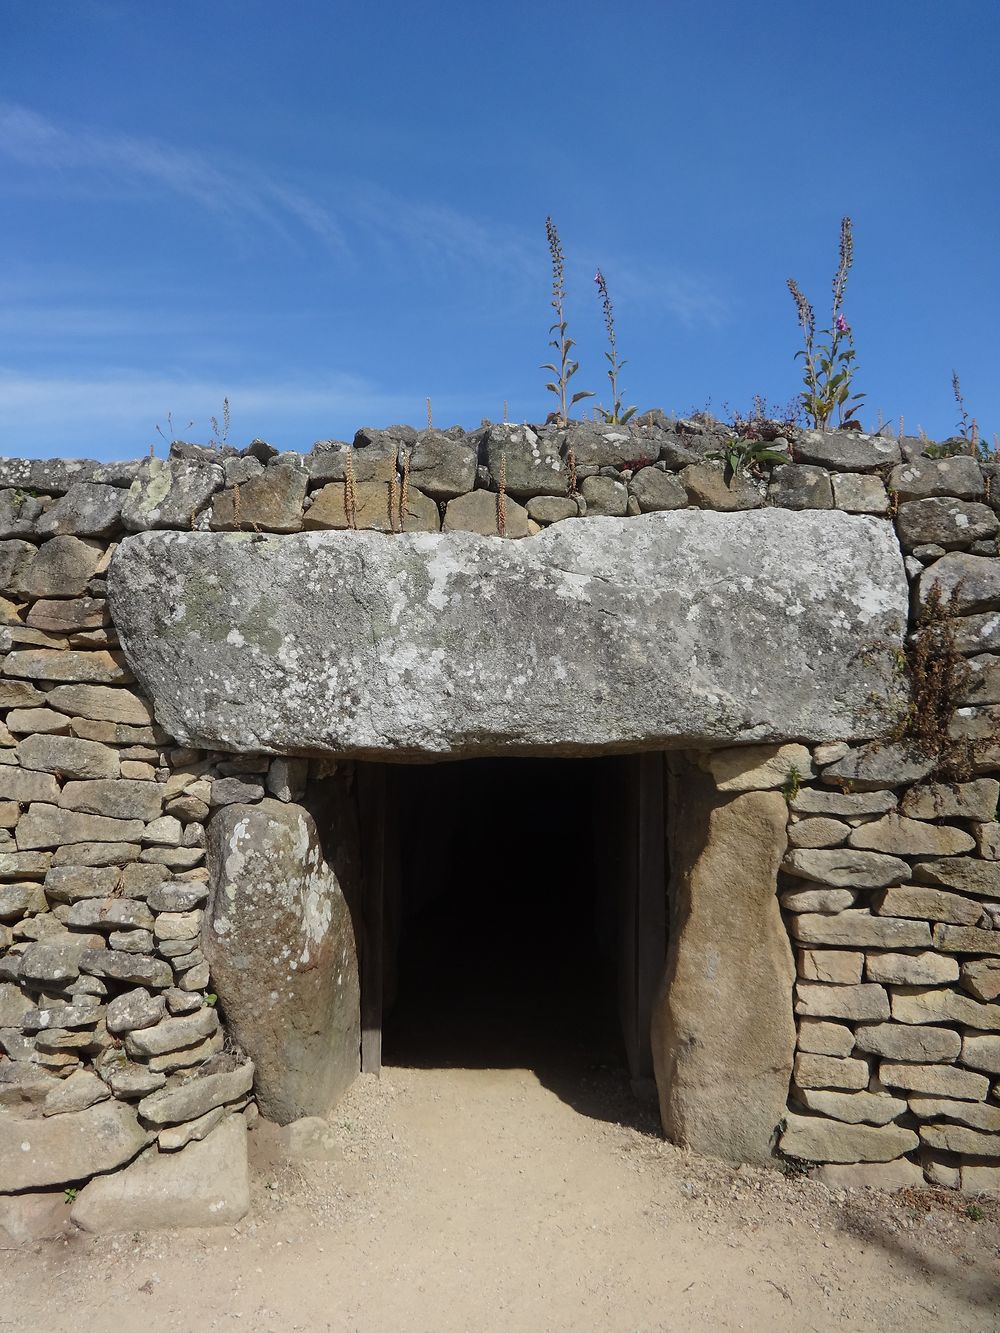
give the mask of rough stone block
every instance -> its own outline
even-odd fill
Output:
[[[989,1090],[989,1079],[982,1075],[941,1063],[927,1065],[895,1063],[884,1061],[879,1065],[879,1080],[884,1086],[922,1094],[927,1096],[972,1101],[983,1101]]]
[[[35,802],[19,821],[16,831],[16,840],[19,851],[52,848],[76,842],[127,842],[140,840],[144,826],[141,820],[112,818],[67,810],[57,805]]]
[[[798,949],[798,969],[800,977],[808,981],[816,981],[831,984],[847,984],[852,985],[861,983],[864,964],[864,954],[856,951],[829,949]],[[871,976],[870,980],[881,980]]]
[[[869,1081],[869,1068],[866,1060],[854,1058],[843,1059],[821,1055],[800,1052],[795,1057],[793,1075],[795,1084],[801,1089],[820,1088],[852,1089],[857,1090],[867,1088]]]
[[[308,474],[303,467],[278,464],[232,488],[215,495],[209,514],[209,525],[212,530],[230,531],[234,530],[291,533],[301,529]]]
[[[940,1022],[965,1024],[979,1031],[1000,1031],[1000,1006],[988,1003],[980,1003],[951,989],[896,988],[892,997],[892,1017],[900,1023],[919,1024]]]
[[[865,1123],[879,1126],[889,1124],[907,1111],[907,1101],[886,1094],[863,1091],[849,1091],[845,1092],[806,1088],[799,1088],[796,1097],[807,1109],[843,1122],[854,1124]]]
[[[108,779],[70,781],[65,783],[57,803],[61,808],[96,815],[101,815],[124,821],[140,820],[147,821],[155,820],[160,814],[162,807],[162,787],[154,782],[119,779]]]
[[[930,927],[922,921],[874,916],[865,910],[855,909],[829,916],[820,914],[804,914],[793,917],[789,923],[792,936],[802,943],[852,947],[870,947],[878,949],[929,948],[931,944]]]
[[[1000,1075],[1000,1035],[986,1035],[970,1033],[963,1039],[961,1058],[963,1064],[975,1070],[982,1071],[995,1076]]]
[[[922,1141],[932,1148],[941,1151],[983,1158],[1000,1158],[1000,1134],[986,1133],[962,1126],[952,1125],[922,1125],[919,1132]]]
[[[803,1016],[799,1019],[798,1032],[798,1046],[799,1050],[811,1053],[842,1057],[850,1056],[854,1047],[854,1035],[850,1028],[842,1024]]]
[[[28,1120],[14,1117],[0,1117],[0,1175],[5,1191],[33,1190],[56,1184],[63,1185],[89,1178],[98,1172],[112,1171],[130,1160],[150,1141],[151,1134],[140,1126],[134,1110],[121,1102],[109,1099],[81,1111]]]
[[[787,888],[780,895],[781,905],[788,911],[798,913],[819,913],[830,915],[838,913],[852,906],[857,899],[857,891],[849,889],[839,889],[803,884],[802,888]]]
[[[889,1000],[884,989],[876,984],[862,984],[857,986],[829,985],[815,983],[799,982],[796,987],[795,1013],[800,1015],[861,1021],[872,1021],[886,1019],[890,1016]]]
[[[641,513],[666,511],[683,508],[687,506],[687,493],[681,481],[672,473],[653,467],[643,467],[636,472],[629,483],[629,494],[636,499]],[[529,502],[528,509],[532,517],[536,516],[532,508],[533,502]]]
[[[805,787],[789,800],[789,809],[795,814],[833,816],[848,818],[884,813],[895,807],[897,799],[893,792],[879,790],[844,793]]]
[[[309,533],[252,542],[239,534],[161,533],[128,538],[118,546],[109,573],[109,598],[125,651],[169,732],[186,743],[241,752],[308,746],[326,752],[467,754],[548,747],[582,751],[621,744],[625,737],[692,745],[734,739],[731,706],[745,718],[735,739],[766,742],[793,735],[843,739],[874,726],[872,694],[898,689],[891,656],[905,617],[905,580],[891,534],[879,521],[830,511],[766,512],[738,516],[680,511],[588,524],[554,524],[532,541],[503,550],[471,534],[416,534],[389,542],[364,533]],[[499,633],[494,617],[468,615],[484,579],[521,627],[517,636]],[[327,707],[333,661],[340,700],[357,693],[364,706]],[[803,602],[803,616],[774,620],[774,599]],[[362,604],[394,628],[375,645]],[[395,643],[419,654],[421,668],[401,673]],[[172,597],[187,607],[188,621],[173,623],[166,607]],[[747,645],[758,647],[766,657],[747,672]],[[209,679],[227,682],[225,699],[213,684],[210,705],[205,690]],[[359,558],[371,572],[363,585],[354,577]],[[245,703],[255,697],[269,700],[260,715]],[[208,586],[203,573],[210,563],[218,582]],[[489,701],[489,730],[482,729],[484,699]],[[834,618],[823,609],[830,598],[840,609]],[[566,652],[568,615],[573,653]],[[215,631],[231,620],[233,633]]]
[[[854,829],[848,840],[850,847],[868,849],[900,856],[952,856],[971,850],[975,845],[975,839],[963,830],[953,826],[929,823],[890,813],[882,818]]]
[[[868,953],[866,961],[866,980],[886,984],[925,985],[941,984],[959,980],[959,968],[956,960],[931,951],[907,954],[873,951]]]
[[[835,849],[792,849],[783,863],[784,872],[838,888],[878,888],[910,878],[910,868],[906,862],[897,857],[871,851],[839,848]]]
[[[919,885],[893,886],[876,893],[872,900],[873,909],[878,915],[935,921],[945,921],[966,925],[975,925],[982,917],[982,907],[980,903],[959,895]]]
[[[79,1194],[71,1210],[71,1220],[84,1231],[100,1233],[130,1232],[169,1227],[232,1225],[247,1213],[250,1203],[245,1121],[242,1116],[229,1115],[201,1141],[192,1141],[178,1151],[165,1152],[153,1145],[124,1170],[94,1180]]]
[[[811,753],[807,747],[800,744],[766,746],[745,746],[707,752],[701,760],[702,766],[710,772],[719,791],[730,792],[776,789],[786,784],[794,769],[803,780],[813,776]]]
[[[917,1165],[905,1159],[881,1163],[853,1164],[824,1164],[811,1173],[812,1177],[832,1189],[856,1188],[877,1189],[887,1192],[893,1192],[906,1188],[921,1188],[924,1183],[923,1171]]]
[[[979,1001],[988,1002],[1000,998],[1000,959],[992,958],[966,961],[961,964],[961,986]]]
[[[838,471],[847,472],[870,473],[881,467],[899,463],[901,457],[898,443],[894,440],[852,432],[823,432],[807,430],[801,432],[796,444],[796,457],[800,462],[816,464]]]
[[[913,868],[913,878],[921,882],[956,890],[963,893],[984,897],[1000,899],[1000,863],[980,860],[968,857],[951,857],[917,863]]]
[[[1000,796],[1000,781],[990,778],[981,778],[969,782],[953,784],[935,783],[914,787],[904,794],[900,804],[900,812],[911,819],[933,820],[957,818],[986,822],[996,819],[998,800]]]
[[[837,819],[819,817],[800,819],[789,826],[789,846],[800,848],[827,848],[843,845],[847,840],[851,831],[851,826]]]
[[[27,736],[19,743],[17,753],[23,768],[49,773],[58,773],[65,779],[117,779],[120,773],[120,764],[117,752],[104,745],[70,736],[37,734]],[[58,798],[52,798],[51,803],[58,803]],[[4,775],[0,774],[0,787]],[[51,799],[46,797],[33,799]]]
[[[939,923],[934,926],[934,947],[942,952],[953,953],[972,953],[1000,957],[1000,931],[989,930]]]
[[[830,476],[826,469],[806,464],[781,464],[772,469],[767,496],[768,505],[792,510],[813,509],[830,509],[834,505]]]
[[[851,513],[884,515],[888,509],[888,495],[884,483],[880,477],[856,473],[834,473],[832,477],[833,497],[835,507]]]
[[[918,1135],[911,1130],[896,1125],[878,1126],[848,1124],[819,1116],[804,1116],[788,1114],[779,1149],[786,1155],[809,1161],[842,1163],[865,1162],[891,1162],[916,1148],[919,1143]]]
[[[920,754],[904,742],[873,744],[850,752],[847,756],[824,769],[821,776],[823,781],[833,784],[845,782],[860,791],[872,791],[906,785],[920,781],[932,771],[933,761]]]
[[[970,456],[960,456],[936,460],[922,457],[896,465],[890,476],[890,486],[903,502],[935,496],[949,496],[966,500],[979,500],[985,493],[983,473],[977,461]]]
[[[950,1062],[958,1058],[961,1048],[961,1037],[954,1029],[931,1026],[915,1026],[898,1023],[860,1024],[855,1031],[854,1038],[859,1050],[884,1057],[890,1060],[906,1063]]]

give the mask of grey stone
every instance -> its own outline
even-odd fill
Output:
[[[91,950],[82,955],[80,968],[89,974],[109,980],[162,989],[171,985],[174,979],[168,963],[154,957],[111,950]]]
[[[93,953],[96,958],[104,946],[100,937],[87,934],[58,936],[58,942],[39,941],[28,945],[21,956],[19,975],[25,981],[36,983],[64,983],[74,980],[80,972],[83,961]]]
[[[151,953],[155,947],[155,941],[152,931],[144,928],[133,928],[111,931],[108,936],[108,946],[110,950],[147,954]]]
[[[32,706],[42,702],[45,696],[27,681],[19,680],[8,680],[0,678],[0,708],[9,709],[28,709]]]
[[[298,801],[304,794],[308,777],[308,761],[303,759],[285,758],[276,758],[271,762],[266,779],[266,786],[268,793],[285,802]]]
[[[29,708],[27,709],[14,709],[6,715],[6,725],[11,733],[22,735],[29,733],[68,733],[70,728],[68,719],[48,708]]]
[[[388,483],[397,472],[398,439],[386,438],[358,448],[340,441],[319,441],[302,461],[308,471],[310,484],[315,487],[332,482],[344,483],[347,473],[349,453],[351,470],[357,483],[373,481]]]
[[[819,817],[799,820],[789,826],[789,844],[794,847],[813,848],[825,848],[843,845],[847,840],[850,833],[851,826],[835,819]]]
[[[92,1072],[83,1069],[75,1071],[47,1094],[42,1106],[42,1115],[47,1116],[81,1111],[108,1099],[112,1095],[106,1084]]]
[[[763,506],[765,497],[765,487],[744,471],[729,475],[723,463],[707,461],[686,466],[680,474],[680,480],[684,487],[690,504],[721,512],[731,512],[753,510]]]
[[[925,1063],[950,1062],[958,1057],[961,1047],[960,1035],[951,1029],[931,1026],[909,1025],[898,1023],[879,1023],[875,1024],[860,1024],[855,1031],[855,1041],[859,1050],[891,1060],[910,1063]]]
[[[205,922],[203,946],[231,1033],[257,1065],[256,1095],[264,1114],[280,1123],[328,1110],[358,1073],[360,1040],[359,987],[355,941],[350,913],[334,871],[325,863],[313,818],[301,807],[267,798],[255,806],[226,806],[215,814],[209,826],[209,853],[213,888]],[[262,913],[270,923],[266,934],[259,929]]]
[[[448,502],[443,523],[443,532],[450,534],[465,532],[490,537],[499,535],[498,518],[499,495],[491,491],[477,490]],[[506,515],[505,536],[509,538],[522,538],[528,535],[528,512],[515,500],[508,497],[506,501]]]
[[[202,911],[174,912],[160,913],[156,920],[155,933],[158,940],[169,940],[196,939],[200,933],[203,915]]]
[[[819,1116],[804,1116],[788,1114],[779,1149],[786,1155],[808,1161],[841,1163],[864,1162],[890,1162],[917,1147],[920,1139],[912,1130],[893,1125],[877,1126],[844,1123]]]
[[[61,597],[78,597],[86,592],[90,581],[101,560],[103,553],[100,543],[71,536],[58,536],[46,541],[22,568],[16,579],[15,591],[20,595],[32,598]]]
[[[138,843],[123,843],[86,842],[67,845],[57,849],[54,853],[50,853],[52,867],[57,868],[90,867],[125,867],[139,855],[141,849]],[[128,896],[143,896],[129,889]]]
[[[117,779],[121,770],[117,752],[99,743],[69,736],[47,735],[28,735],[18,744],[17,753],[23,768],[49,773],[57,773],[66,779]],[[58,798],[46,798],[53,803],[58,803]],[[0,774],[0,789],[5,775]]]
[[[0,799],[7,800],[27,805],[33,801],[57,802],[59,797],[59,788],[55,779],[51,774],[32,771],[24,768],[0,768]]]
[[[932,770],[934,761],[902,742],[889,743],[876,743],[860,749],[852,750],[849,755],[824,769],[822,775],[823,781],[833,784],[844,782],[861,791],[871,791],[918,782]]]
[[[846,1025],[802,1015],[798,1021],[798,1049],[813,1053],[846,1057],[852,1053],[854,1046],[854,1034]]]
[[[409,454],[409,473],[411,483],[435,500],[448,500],[472,490],[476,484],[477,451],[467,440],[456,440],[433,430],[421,433]]]
[[[139,858],[144,862],[166,866],[176,871],[186,870],[198,864],[203,858],[204,854],[203,849],[196,847],[177,847],[154,846],[143,848]]]
[[[44,878],[52,859],[52,852],[12,852],[0,850],[0,880],[7,880],[27,878]]]
[[[840,1058],[823,1055],[800,1052],[795,1057],[793,1074],[794,1082],[798,1089],[819,1088],[828,1088],[858,1090],[867,1088],[869,1081],[869,1068],[866,1060],[857,1058]]]
[[[821,815],[849,818],[888,812],[895,807],[897,798],[893,792],[880,790],[843,793],[805,787],[789,800],[789,808],[794,814]]]
[[[833,494],[830,476],[825,469],[805,464],[790,464],[776,465],[771,474],[767,498],[770,505],[793,510],[810,509],[829,509],[833,507]]]
[[[88,630],[99,629],[108,625],[110,620],[104,598],[82,597],[70,600],[59,599],[34,601],[26,619],[28,626],[58,634],[73,634]]]
[[[952,990],[936,988],[897,987],[891,996],[892,1018],[898,1022],[916,1025],[939,1023],[958,1023],[982,1031],[1000,1031],[1000,1006],[989,1003],[982,1003]]]
[[[900,463],[900,449],[895,440],[853,432],[835,433],[822,433],[811,429],[800,432],[795,448],[795,457],[798,462],[815,464],[842,472],[871,473],[882,466]]]
[[[774,1135],[786,1103],[795,1044],[795,1030],[791,1004],[795,968],[775,893],[776,875],[785,843],[786,807],[777,792],[749,792],[730,797],[721,804],[709,778],[692,769],[682,783],[671,825],[672,892],[678,896],[662,992],[653,1009],[652,1044],[664,1131],[672,1141],[730,1161],[766,1163],[771,1157]],[[720,912],[726,916],[730,929],[718,931]],[[731,885],[738,880],[741,892],[734,896]]]
[[[9,984],[0,984],[0,1028],[20,1027],[24,1015],[30,1011],[32,1007],[30,1002],[17,985]]]
[[[856,891],[849,889],[840,889],[803,885],[802,887],[787,889],[780,894],[781,905],[788,911],[799,913],[817,912],[827,914],[836,914],[852,906],[858,897]]]
[[[972,850],[975,846],[975,839],[962,829],[947,825],[928,823],[892,812],[880,819],[861,825],[852,832],[848,840],[850,847],[874,850],[900,856],[949,856]]]
[[[988,653],[968,658],[967,665],[970,672],[970,677],[964,689],[961,702],[982,704],[993,703],[1000,703],[1000,657]]]
[[[836,507],[850,513],[885,514],[888,509],[888,495],[884,483],[880,477],[855,473],[840,473],[832,474],[832,484],[834,503]]]
[[[982,1102],[989,1090],[989,1079],[982,1075],[941,1063],[926,1064],[914,1064],[883,1061],[879,1067],[879,1082],[887,1087],[896,1088],[929,1096]]]
[[[0,921],[15,922],[26,916],[45,911],[48,905],[41,887],[33,882],[27,881],[0,885]]]
[[[807,1088],[802,1088],[796,1091],[796,1099],[809,1110],[845,1123],[858,1124],[864,1123],[879,1126],[889,1124],[907,1111],[907,1101],[886,1094],[863,1091],[836,1091]]]
[[[808,914],[795,915],[791,920],[789,927],[793,937],[801,942],[853,947],[894,948],[929,948],[931,944],[930,926],[923,921],[875,916],[863,909],[842,911],[836,915]]]
[[[191,1142],[203,1140],[228,1113],[226,1107],[216,1107],[197,1119],[177,1126],[162,1129],[156,1138],[160,1149],[165,1152],[174,1152]]]
[[[120,778],[66,782],[58,799],[60,808],[91,814],[107,816],[118,820],[129,821],[136,820],[149,821],[157,819],[162,810],[163,788],[159,783],[145,781],[135,781]]]
[[[215,779],[212,783],[209,804],[212,809],[227,805],[256,803],[265,797],[264,787],[260,783],[246,781],[236,777]]]
[[[901,504],[896,515],[896,527],[904,550],[911,550],[923,544],[934,543],[948,551],[957,548],[966,548],[976,541],[995,536],[1000,527],[997,517],[989,507],[983,504],[966,502],[957,499],[931,498]]]
[[[217,1032],[219,1027],[218,1016],[214,1008],[206,1006],[189,1015],[164,1018],[154,1025],[129,1030],[125,1043],[127,1054],[134,1059],[148,1059],[196,1045]]]
[[[909,1160],[904,1158],[894,1161],[851,1164],[824,1164],[809,1174],[830,1189],[875,1189],[885,1192],[893,1192],[904,1189],[924,1188],[924,1177],[921,1168]]]
[[[216,1070],[210,1065],[198,1073],[145,1096],[139,1104],[139,1112],[143,1119],[156,1126],[175,1125],[196,1119],[217,1107],[236,1101],[251,1091],[255,1067],[249,1062],[234,1066],[230,1060],[227,1065]]]
[[[902,954],[870,951],[867,956],[866,972],[867,980],[884,984],[925,985],[950,983],[959,979],[959,967],[957,961],[932,951],[926,951]]]
[[[503,459],[505,485],[508,494],[519,499],[536,495],[567,495],[569,487],[569,477],[560,454],[560,439],[558,435],[539,433],[526,426],[497,424],[490,427],[485,442],[486,462],[493,485],[498,487]]]
[[[1000,1074],[1000,1035],[967,1034],[963,1039],[961,1057],[962,1063],[971,1068],[995,1076]]]
[[[212,530],[229,531],[235,530],[289,533],[301,530],[308,475],[304,468],[276,464],[236,487],[215,495],[209,515],[209,526]]]
[[[666,511],[683,508],[688,504],[687,491],[679,479],[672,473],[653,467],[643,467],[635,473],[628,485],[628,494],[636,498],[641,513]],[[528,505],[529,513],[535,518],[531,504]]]
[[[585,477],[581,484],[581,491],[586,504],[588,517],[604,516],[621,517],[625,515],[628,501],[628,492],[626,486],[619,480],[601,475]]]
[[[923,883],[954,889],[966,894],[992,898],[1000,898],[1000,863],[980,860],[968,857],[951,857],[919,862],[913,868],[913,878]]]
[[[922,458],[899,464],[891,472],[889,485],[903,502],[935,496],[950,496],[965,500],[979,500],[985,493],[983,474],[976,460],[966,455],[937,460]]]
[[[987,1002],[1000,998],[1000,958],[985,958],[977,960],[966,961],[961,964],[961,986],[979,1001]]]
[[[4,671],[10,676],[52,681],[76,681],[101,684],[127,683],[132,678],[119,655],[106,651],[29,649],[9,652],[4,663]]]
[[[34,803],[19,821],[16,832],[17,845],[20,851],[54,847],[75,842],[110,841],[134,841],[140,838],[144,827],[141,820],[129,819],[117,819],[67,810],[52,804]]]
[[[167,1078],[165,1074],[151,1071],[148,1066],[128,1062],[116,1051],[116,1061],[102,1070],[102,1075],[116,1097],[126,1100],[134,1100],[142,1098],[163,1087]]]
[[[529,518],[541,524],[548,524],[576,517],[580,514],[580,506],[578,500],[572,497],[546,496],[535,496],[528,499],[526,507]]]
[[[799,981],[796,987],[795,1012],[800,1015],[856,1021],[875,1021],[888,1019],[890,1015],[890,1002],[883,987],[872,984],[851,985],[810,983]]]
[[[15,1195],[0,1195],[0,1251],[33,1245],[40,1240],[55,1240],[66,1236],[69,1225],[64,1190],[59,1190],[27,1192]]]
[[[46,693],[46,702],[50,707],[72,716],[135,725],[147,725],[153,721],[152,708],[148,703],[129,690],[99,685],[69,684],[57,686]]]
[[[104,899],[90,898],[75,902],[67,911],[66,924],[74,929],[82,929],[100,932],[135,928],[145,930],[152,929],[153,915],[144,902],[114,897]]]
[[[912,788],[904,794],[900,806],[901,814],[915,819],[934,820],[946,818],[959,818],[988,822],[996,819],[998,798],[1000,798],[1000,782],[990,777],[963,783],[934,783]]]
[[[119,487],[90,482],[78,482],[71,485],[63,496],[39,517],[35,525],[35,532],[42,537],[66,536],[111,538],[120,528],[122,507],[125,497],[125,491]]]
[[[920,1136],[922,1141],[932,1148],[947,1152],[985,1158],[1000,1158],[1000,1136],[996,1133],[982,1132],[961,1126],[949,1125],[920,1126]],[[965,1181],[965,1167],[963,1163],[963,1186]]]
[[[908,1099],[911,1112],[919,1118],[952,1121],[996,1134],[1000,1132],[1000,1105],[991,1105],[975,1102],[966,1102],[930,1097],[913,1093]]]
[[[909,878],[910,869],[906,862],[897,857],[875,852],[848,848],[829,849],[792,849],[785,858],[783,868],[786,873],[837,888],[878,888]]]
[[[150,1141],[151,1135],[140,1126],[134,1110],[120,1101],[108,1100],[76,1112],[29,1120],[0,1117],[0,1174],[5,1190],[11,1191],[36,1189],[51,1185],[61,1185],[89,1178],[99,1172],[111,1171],[129,1161]]]
[[[160,884],[149,891],[148,898],[149,906],[158,913],[185,913],[205,904],[208,894],[208,887],[204,884],[186,884],[173,882]]]
[[[877,724],[875,694],[896,690],[892,653],[905,619],[905,586],[899,554],[886,524],[836,512],[767,512],[734,516],[683,511],[552,526],[529,543],[499,552],[491,542],[457,533],[406,536],[390,542],[360,533],[305,534],[261,540],[211,533],[151,534],[126,539],[117,549],[108,578],[113,614],[129,659],[170,734],[198,748],[266,752],[292,747],[367,754],[521,752],[551,748],[581,752],[635,742],[685,744],[856,736]],[[484,578],[520,626],[516,637],[500,632],[493,616],[469,615]],[[774,618],[774,601],[802,604],[802,616]],[[327,706],[334,662],[338,708]],[[184,603],[187,617],[179,622],[167,607]],[[385,626],[376,647],[368,620]],[[745,654],[751,647],[759,657],[748,672]],[[489,700],[489,726],[483,728],[483,699]]]
[[[242,1116],[229,1115],[201,1141],[192,1141],[178,1151],[164,1152],[154,1145],[123,1170],[91,1181],[81,1192],[72,1206],[71,1220],[84,1231],[103,1234],[172,1227],[199,1227],[231,1225],[248,1213],[250,1202],[245,1122]]]
[[[217,463],[206,464],[178,459],[164,460],[153,457],[143,460],[123,505],[122,520],[126,529],[133,532],[154,529],[190,529],[197,514],[208,505],[214,493],[224,485],[224,473]]]
[[[10,595],[20,590],[22,575],[36,557],[37,549],[31,542],[16,539],[0,541],[0,591]]]
[[[1000,651],[1000,613],[996,612],[963,615],[956,621],[951,621],[956,651],[966,655],[979,655],[984,653]],[[926,579],[927,571],[921,578]]]
[[[128,486],[138,467],[135,461],[119,461],[99,462],[91,460],[0,458],[0,486],[23,490],[33,490],[46,495],[58,495],[64,493],[76,482],[87,481]]]
[[[984,929],[941,923],[936,923],[933,929],[934,946],[938,951],[950,953],[972,953],[1000,957],[1000,930]]]
[[[21,490],[5,489],[0,491],[0,540],[29,537],[35,532],[35,523],[44,511],[42,503],[38,498],[26,494]]]
[[[700,760],[701,765],[711,773],[719,790],[732,792],[782,788],[797,774],[796,780],[812,778],[812,762],[809,748],[799,744],[786,744],[777,746],[744,746],[708,751]]]
[[[954,595],[956,612],[963,615],[993,611],[1000,609],[1000,562],[995,558],[952,551],[925,569],[918,582],[918,593],[921,606],[925,605],[931,588],[937,585],[943,604],[949,605]]]

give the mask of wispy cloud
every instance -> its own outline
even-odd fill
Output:
[[[249,218],[287,235],[290,220],[334,248],[346,249],[346,239],[332,214],[306,194],[259,171],[217,165],[198,152],[178,149],[158,140],[84,129],[70,130],[19,104],[0,103],[0,155],[34,169],[65,174],[85,174],[127,188],[140,184],[161,188],[210,212],[237,220]]]

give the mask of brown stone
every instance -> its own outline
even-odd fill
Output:
[[[845,1057],[852,1053],[855,1041],[853,1032],[846,1025],[804,1016],[799,1019],[798,1050],[818,1054]]]
[[[795,1084],[801,1089],[818,1088],[829,1088],[858,1090],[867,1088],[869,1081],[869,1068],[866,1060],[855,1058],[844,1059],[822,1055],[799,1052],[795,1057],[793,1075]]]
[[[1000,1006],[989,1003],[981,1003],[953,990],[935,988],[901,987],[895,989],[892,996],[892,1017],[900,1023],[921,1024],[939,1022],[964,1024],[980,1031],[1000,1031]]]
[[[883,984],[930,985],[958,981],[959,969],[957,961],[929,950],[905,954],[892,952],[870,951],[866,959],[866,980]]]
[[[936,949],[949,953],[973,953],[1000,957],[1000,931],[988,930],[945,924],[935,924],[934,929],[934,945]]]
[[[963,783],[935,783],[913,787],[904,795],[900,804],[901,813],[913,819],[934,820],[946,818],[961,818],[979,821],[993,821],[996,817],[998,800],[1000,796],[1000,781],[989,777]]]
[[[992,958],[963,962],[961,966],[961,986],[978,1000],[988,1002],[1000,998],[1000,959]]]
[[[126,683],[133,678],[121,655],[102,650],[94,651],[31,649],[9,652],[4,663],[4,671],[9,676],[31,679],[102,684]]]
[[[103,721],[126,723],[132,725],[147,726],[154,721],[151,705],[132,691],[103,685],[77,684],[57,685],[45,695],[47,704],[62,713]]]
[[[798,950],[798,973],[804,980],[822,982],[830,984],[861,984],[864,964],[864,954],[857,951],[830,949],[807,949]]]
[[[919,1142],[918,1135],[911,1130],[894,1125],[878,1126],[848,1124],[818,1116],[804,1116],[788,1114],[785,1127],[779,1146],[784,1154],[809,1161],[850,1163],[857,1162],[890,1162],[917,1147]]]
[[[927,1065],[898,1063],[883,1061],[879,1067],[879,1080],[885,1087],[896,1088],[929,1096],[972,1101],[983,1101],[989,1090],[989,1079],[982,1075],[941,1063]]]
[[[671,819],[673,880],[677,928],[672,932],[664,988],[653,1012],[653,1049],[664,1129],[673,1141],[728,1160],[763,1163],[770,1159],[775,1131],[785,1108],[795,1047],[792,995],[794,966],[774,887],[786,840],[787,807],[779,792],[750,792],[720,801],[711,780],[692,769],[679,789]],[[717,927],[722,917],[729,923],[726,932]]]
[[[235,487],[215,494],[209,516],[209,525],[212,530],[231,531],[235,530],[286,533],[299,531],[302,526],[303,507],[308,479],[306,469],[278,463]]]
[[[891,813],[883,818],[860,826],[851,832],[848,842],[851,847],[867,849],[899,856],[913,855],[950,856],[971,850],[975,845],[975,839],[963,830],[952,826],[928,823]]]
[[[795,939],[803,943],[853,947],[896,948],[929,948],[931,944],[930,926],[924,921],[876,916],[863,909],[851,909],[829,916],[821,914],[805,914],[794,916],[790,922],[790,930]]]
[[[975,925],[981,917],[982,909],[979,903],[959,895],[919,885],[892,886],[873,895],[873,910],[879,915],[901,918],[922,919],[933,921],[946,921],[964,925]]]
[[[796,987],[795,1013],[800,1015],[861,1021],[888,1019],[890,1015],[889,1000],[883,987],[873,984],[864,984],[852,986],[799,982]]]
[[[446,532],[453,531],[467,531],[489,536],[498,536],[498,495],[492,491],[476,490],[450,501],[446,508],[442,530]],[[505,536],[513,538],[527,537],[528,512],[518,503],[508,496],[506,500],[506,521]]]
[[[884,1057],[891,1060],[908,1063],[949,1062],[957,1058],[961,1049],[961,1038],[954,1029],[931,1026],[916,1026],[899,1023],[860,1024],[855,1031],[854,1037],[859,1050]]]

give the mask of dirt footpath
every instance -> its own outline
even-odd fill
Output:
[[[652,1108],[638,1107],[619,1072],[599,1069],[558,1089],[525,1070],[394,1069],[361,1079],[332,1117],[339,1149],[334,1161],[287,1164],[276,1152],[272,1128],[261,1124],[251,1137],[255,1165],[254,1212],[235,1228],[212,1232],[154,1233],[95,1239],[80,1235],[0,1256],[0,1329],[49,1333],[174,1333],[221,1329],[266,1333],[368,1330],[630,1330],[972,1330],[1000,1329],[1000,1203],[984,1203],[980,1211],[943,1192],[899,1196],[831,1191],[811,1181],[747,1168],[732,1170],[683,1153],[660,1140]]]

